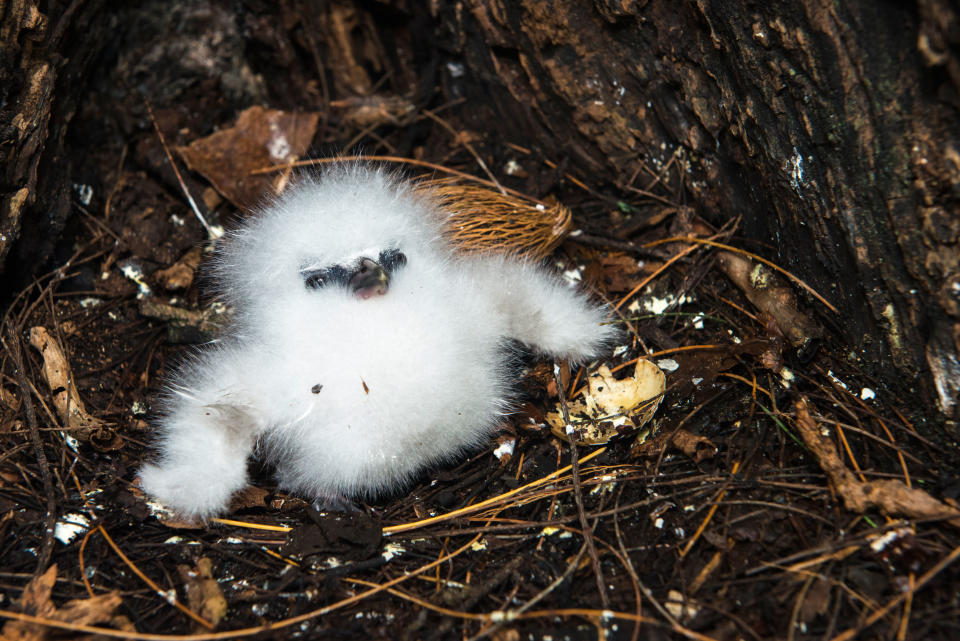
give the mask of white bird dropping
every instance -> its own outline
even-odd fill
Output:
[[[305,178],[223,240],[213,265],[213,279],[221,295],[235,308],[235,319],[218,342],[208,345],[170,377],[157,427],[159,458],[139,471],[144,490],[185,517],[206,518],[225,511],[232,495],[247,484],[247,459],[252,453],[275,466],[280,487],[330,506],[351,498],[367,498],[402,487],[419,471],[486,442],[510,406],[514,386],[509,374],[510,340],[516,340],[545,356],[582,362],[595,357],[613,339],[614,329],[601,325],[606,312],[541,268],[513,257],[457,253],[442,231],[447,215],[424,193],[376,169],[344,164],[317,178]]]

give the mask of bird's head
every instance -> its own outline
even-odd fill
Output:
[[[442,256],[448,249],[441,230],[443,216],[429,200],[413,192],[407,184],[376,170],[354,165],[348,165],[326,173],[319,178],[306,178],[251,219],[226,242],[215,267],[217,279],[225,295],[240,307],[271,305],[287,296],[320,300],[342,299],[343,293],[354,300],[378,299],[389,293],[398,277]]]

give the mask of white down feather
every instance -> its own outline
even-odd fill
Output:
[[[601,325],[606,312],[539,267],[510,257],[465,255],[454,252],[441,232],[446,215],[421,193],[376,169],[346,164],[315,178],[306,178],[223,241],[212,271],[219,292],[235,308],[235,320],[217,343],[208,346],[170,377],[162,416],[155,422],[160,457],[140,470],[144,490],[184,516],[205,518],[225,511],[232,495],[247,483],[247,458],[254,453],[274,464],[281,487],[322,503],[333,504],[352,497],[369,497],[401,487],[419,471],[485,443],[511,405],[513,381],[508,379],[509,340],[518,340],[543,355],[580,361],[595,358],[613,337],[612,328]],[[302,271],[352,263],[395,247],[406,255],[406,264],[392,272],[387,294],[362,299],[343,287],[307,288]]]

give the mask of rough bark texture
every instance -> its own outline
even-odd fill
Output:
[[[684,151],[685,184],[698,210],[715,222],[742,215],[744,236],[770,244],[766,254],[809,282],[841,309],[840,317],[826,319],[873,372],[900,372],[901,391],[937,391],[942,408],[953,414],[960,383],[960,252],[960,168],[958,114],[960,22],[956,5],[943,0],[836,3],[814,0],[799,3],[623,1],[532,0],[524,3],[473,0],[437,10],[454,49],[463,54],[477,82],[472,95],[477,102],[488,89],[503,123],[517,123],[512,135],[531,131],[548,154],[570,156],[583,172],[608,174],[626,185],[642,163],[662,167],[679,146]]]
[[[25,0],[0,3],[0,40],[3,44],[0,54],[0,86],[3,92],[2,109],[0,113],[0,130],[3,142],[3,181],[0,187],[0,259],[5,260],[12,244],[20,235],[25,211],[36,199],[37,168],[47,137],[55,73],[46,55],[37,51],[39,42],[45,38],[49,26],[47,17],[39,12],[35,3]]]
[[[71,212],[70,162],[65,151],[65,139],[77,107],[84,99],[88,74],[109,40],[104,34],[109,32],[110,22],[102,16],[103,2],[96,0],[46,3],[33,0],[0,0],[0,202],[0,300],[13,288],[23,285],[27,277],[46,263]]]
[[[87,181],[80,159],[105,144],[126,145],[127,140],[101,140],[95,127],[67,129],[79,104],[87,123],[103,110],[127,133],[149,131],[143,97],[153,102],[161,128],[191,138],[211,131],[251,104],[315,110],[336,100],[383,90],[383,77],[393,91],[423,101],[439,83],[445,100],[465,95],[470,129],[535,148],[612,191],[632,184],[642,165],[660,171],[674,159],[688,204],[715,224],[741,215],[740,240],[798,275],[830,299],[842,313],[820,317],[861,362],[894,388],[937,400],[948,415],[955,415],[960,375],[960,130],[960,12],[950,0],[756,3],[745,0],[594,0],[465,0],[458,2],[224,2],[104,4],[95,0],[44,4],[29,0],[0,0],[0,151],[4,164],[0,187],[0,255],[5,289],[23,284],[25,274],[45,264],[70,212],[70,184]],[[153,136],[142,135],[131,153],[142,164],[162,172],[162,155]],[[99,96],[117,96],[94,105],[84,101],[92,68]],[[411,127],[409,145],[397,153],[409,153],[418,133]]]

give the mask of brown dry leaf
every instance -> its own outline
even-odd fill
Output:
[[[565,440],[569,432],[581,443],[593,445],[605,443],[615,436],[641,427],[652,418],[662,398],[665,387],[665,375],[654,363],[640,358],[632,376],[618,381],[605,365],[588,376],[588,389],[583,396],[568,403],[569,427],[564,420],[562,409],[558,403],[556,410],[547,414],[546,419],[555,435]]]
[[[4,388],[0,386],[0,403],[11,410],[15,413],[19,411],[20,405],[20,400],[18,396]]]
[[[111,621],[114,610],[123,602],[118,592],[113,592],[84,599],[69,600],[62,608],[57,609],[51,600],[51,593],[57,577],[58,565],[54,564],[42,575],[33,579],[24,589],[20,602],[20,609],[25,613],[56,621],[87,625]],[[0,635],[0,641],[44,641],[52,628],[35,623],[13,620],[6,622]]]
[[[294,496],[290,496],[279,493],[272,497],[268,504],[268,508],[272,511],[277,512],[285,512],[290,513],[303,512],[313,505],[309,502]]]
[[[938,500],[921,489],[909,487],[899,480],[882,480],[862,482],[844,465],[837,452],[835,444],[821,432],[807,407],[807,398],[802,398],[795,403],[797,428],[804,442],[816,457],[821,467],[827,475],[834,490],[843,500],[845,507],[853,512],[862,513],[875,508],[886,514],[893,516],[903,516],[918,519],[947,518],[952,526],[960,527],[960,510]]]
[[[251,174],[256,169],[292,162],[306,152],[313,138],[319,118],[318,113],[294,113],[254,106],[241,113],[234,126],[193,142],[187,147],[177,148],[189,168],[200,173],[211,182],[218,191],[239,208],[249,210],[261,202],[265,195],[275,192],[275,188],[285,177],[266,174]]]
[[[645,441],[639,441],[632,446],[630,454],[631,458],[640,456],[647,457],[658,457],[665,448],[669,447],[679,450],[697,463],[713,458],[717,452],[717,447],[707,438],[693,433],[683,428],[667,433],[658,434],[656,438]]]
[[[671,436],[671,444],[697,463],[699,463],[716,455],[717,451],[717,447],[708,438],[693,433],[681,428],[675,431]]]
[[[198,560],[194,569],[187,565],[178,565],[178,571],[181,577],[185,582],[185,591],[190,609],[215,626],[227,614],[227,602],[218,583],[212,574],[213,563],[209,558],[205,557]]]
[[[56,580],[57,566],[54,564],[42,575],[31,580],[24,590],[20,602],[20,609],[26,613],[41,617],[50,618],[55,609],[50,600],[51,591]],[[0,638],[4,641],[42,641],[46,636],[48,628],[40,624],[10,620],[4,626]]]
[[[202,260],[203,251],[202,247],[193,247],[182,256],[179,261],[165,269],[156,271],[154,275],[166,290],[171,291],[187,289],[192,284],[197,270]]]
[[[267,500],[270,493],[263,489],[255,486],[249,485],[233,496],[230,502],[230,507],[229,512],[235,512],[239,510],[253,508],[262,508],[267,505]]]
[[[50,601],[51,592],[56,580],[58,569],[57,565],[53,563],[44,574],[31,580],[24,590],[21,600],[21,608],[39,616],[50,616],[56,609]]]
[[[42,374],[50,389],[56,410],[60,418],[79,440],[89,441],[92,435],[102,429],[102,422],[88,414],[74,382],[69,363],[61,346],[44,326],[35,326],[30,329],[30,344],[41,353],[43,364]]]
[[[757,358],[769,348],[769,340],[761,338],[748,338],[737,344],[718,345],[714,348],[673,354],[669,357],[676,362],[678,367],[672,374],[672,390],[679,397],[691,398],[698,402],[703,400],[702,394],[713,394],[720,374],[737,366],[741,361],[741,357],[746,356]]]
[[[63,607],[55,612],[53,618],[59,621],[73,623],[81,625],[89,625],[112,620],[112,613],[123,601],[118,591],[105,594],[99,595],[85,599],[77,599],[68,601]]]
[[[630,291],[640,282],[641,267],[636,259],[625,254],[612,254],[603,257],[596,261],[596,273],[592,272],[589,267],[585,277],[592,281],[598,283],[607,293],[620,293]]]

